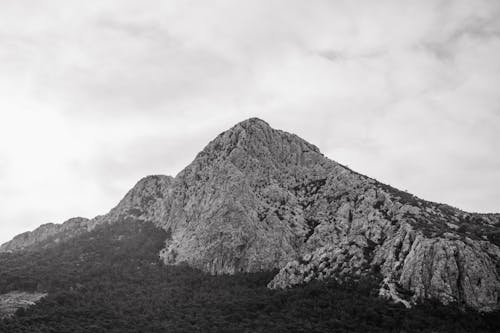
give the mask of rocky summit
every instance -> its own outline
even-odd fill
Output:
[[[369,276],[380,279],[379,294],[409,306],[421,299],[435,298],[444,303],[456,303],[484,311],[498,310],[500,301],[500,215],[468,213],[446,205],[426,201],[360,174],[324,156],[317,147],[292,134],[271,128],[265,121],[253,118],[238,124],[218,136],[203,149],[190,164],[174,178],[166,176],[150,176],[142,179],[110,213],[90,219],[71,220],[61,225],[44,225],[34,231],[17,236],[0,248],[3,252],[30,251],[93,229],[97,225],[131,217],[151,222],[167,231],[165,246],[159,255],[166,264],[184,263],[214,274],[245,272],[280,269],[268,288],[286,288],[318,279],[335,278],[339,279]]]

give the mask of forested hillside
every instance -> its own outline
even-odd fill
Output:
[[[499,313],[482,314],[472,311],[465,313],[453,306],[446,307],[434,302],[419,305],[409,310],[376,297],[374,279],[339,284],[335,281],[317,282],[287,290],[270,290],[265,287],[276,272],[212,276],[186,266],[163,266],[156,256],[168,235],[151,224],[129,220],[111,225],[104,225],[91,232],[42,251],[0,255],[0,292],[5,293],[14,290],[48,292],[48,296],[27,310],[19,309],[15,316],[0,322],[0,332],[243,332],[474,332],[500,332]]]

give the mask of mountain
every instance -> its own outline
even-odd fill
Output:
[[[118,204],[106,214],[90,219],[80,217],[72,218],[61,224],[48,223],[43,225],[32,231],[23,233],[14,237],[12,240],[5,243],[0,246],[0,252],[14,252],[24,250],[40,250],[40,249],[53,246],[63,240],[67,240],[86,232],[93,230],[97,226],[104,223],[114,223],[120,220],[128,218],[145,221],[156,221],[162,219],[161,213],[165,211],[163,198],[168,194],[168,189],[172,182],[173,178],[169,176],[157,175],[151,175],[143,178],[132,188]],[[160,214],[160,216],[155,216],[155,214]]]
[[[44,224],[32,231],[25,232],[16,236],[10,241],[5,243],[0,246],[0,252],[13,252],[48,246],[59,243],[62,240],[66,240],[80,234],[90,230],[90,220],[82,217],[76,217],[68,220],[61,224],[48,223]]]
[[[165,247],[158,253],[165,264],[185,264],[212,274],[280,270],[268,284],[268,288],[287,288],[317,280],[373,277],[377,281],[380,295],[409,306],[423,299],[437,299],[445,304],[456,303],[484,311],[498,310],[500,301],[500,215],[468,213],[446,205],[426,201],[362,175],[324,156],[317,147],[292,134],[273,129],[264,121],[254,118],[242,122],[218,136],[203,149],[190,164],[174,178],[166,176],[149,176],[140,181],[115,208],[105,215],[71,224],[70,233],[61,226],[44,226],[24,236],[18,236],[1,247],[1,251],[35,251],[92,230],[101,225],[112,224],[127,217],[151,222],[166,231]]]
[[[168,210],[165,199],[170,196],[170,190],[173,180],[172,176],[157,175],[153,175],[142,178],[108,214],[94,218],[92,224],[94,227],[102,223],[113,223],[122,219],[131,217],[137,220],[148,221],[152,221],[158,223],[163,220]]]

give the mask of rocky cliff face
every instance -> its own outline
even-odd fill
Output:
[[[316,147],[291,134],[273,130],[262,120],[252,119],[238,125],[216,138],[197,156],[193,163],[181,172],[174,181],[172,195],[169,199],[170,211],[163,223],[164,228],[172,230],[172,239],[167,242],[167,247],[161,254],[167,263],[185,262],[213,273],[233,273],[239,271],[253,271],[279,267],[299,255],[305,237],[310,233],[311,227],[303,216],[303,208],[297,197],[289,190],[297,185],[299,179],[305,182],[317,179],[314,169],[319,168],[325,160]],[[339,167],[332,162],[330,167]]]
[[[113,223],[122,219],[131,218],[153,222],[158,225],[164,219],[168,211],[168,207],[166,198],[170,196],[173,179],[171,176],[157,175],[153,175],[142,178],[109,213],[94,218],[91,223],[92,227],[101,223]]]
[[[317,148],[294,135],[273,129],[266,123],[257,119],[250,119],[221,134],[204,149],[189,166],[178,175],[172,185],[172,194],[168,198],[169,214],[162,222],[163,227],[173,232],[161,254],[166,263],[186,262],[212,273],[230,273],[281,267],[280,272],[270,284],[270,288],[282,288],[329,277],[357,276],[377,273],[383,277],[380,293],[408,304],[422,298],[435,297],[444,302],[457,302],[485,310],[496,308],[499,302],[500,286],[499,270],[500,262],[499,248],[488,238],[498,236],[498,220],[492,215],[486,216],[466,213],[448,206],[425,201],[356,173],[322,155]]]
[[[110,223],[127,216],[148,220],[170,232],[160,256],[168,264],[186,263],[214,274],[256,271],[279,268],[279,273],[268,286],[272,288],[284,288],[318,279],[379,275],[381,281],[380,294],[409,305],[419,299],[434,297],[445,303],[456,302],[484,310],[498,309],[500,290],[500,219],[498,214],[470,214],[445,205],[425,201],[357,173],[323,156],[316,147],[292,134],[273,129],[261,119],[249,119],[220,134],[176,177],[150,176],[140,181],[109,214],[88,221],[88,229],[100,223]]]

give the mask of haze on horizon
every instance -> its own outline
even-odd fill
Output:
[[[58,223],[75,216],[93,217],[106,212],[142,177],[151,174],[177,175],[214,136],[249,117],[259,117],[275,128],[291,132],[318,146],[326,156],[370,177],[426,199],[477,212],[500,212],[500,12],[499,1],[434,0],[414,1],[169,1],[149,0],[139,1],[7,0],[0,4],[0,243],[49,221]]]

